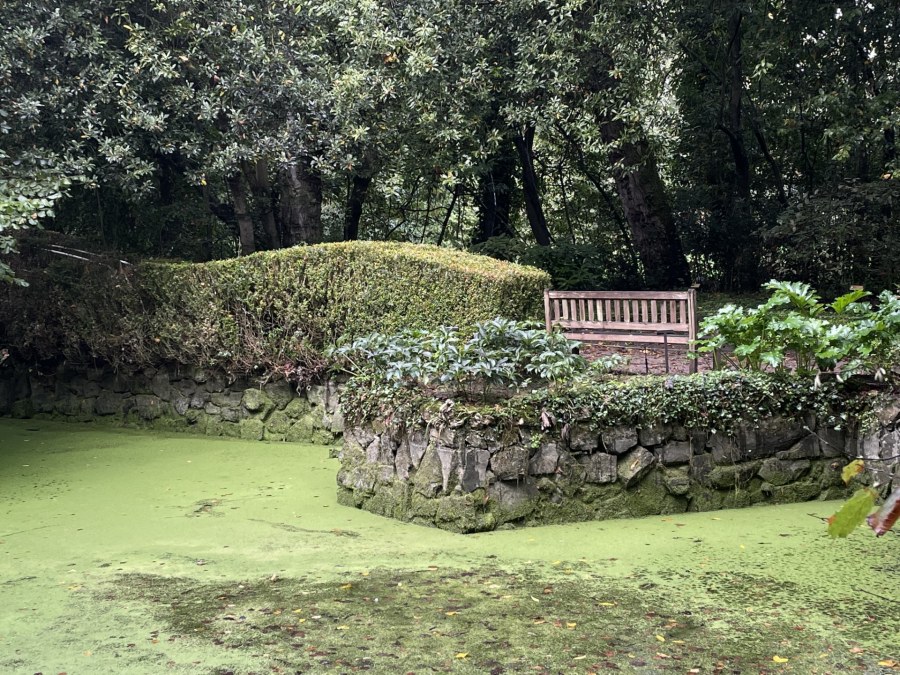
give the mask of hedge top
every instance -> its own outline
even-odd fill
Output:
[[[549,286],[549,276],[542,271],[473,254],[428,245],[362,241],[302,246],[207,263],[152,261],[141,263],[130,276],[113,273],[101,266],[86,266],[68,259],[51,261],[46,272],[25,272],[32,287],[11,291],[8,299],[0,299],[0,340],[32,360],[62,356],[70,360],[100,359],[114,365],[145,367],[164,362],[208,367],[216,366],[239,373],[277,370],[297,372],[322,367],[322,350],[342,335],[353,337],[376,332],[390,333],[409,328],[430,329],[451,324],[466,332],[479,322],[499,317],[520,320],[540,317],[543,288]],[[32,327],[42,326],[38,343]]]

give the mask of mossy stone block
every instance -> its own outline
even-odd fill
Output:
[[[283,380],[272,382],[265,385],[264,389],[267,394],[275,406],[279,410],[284,410],[289,403],[295,398],[295,391],[291,384]]]
[[[23,399],[13,403],[11,410],[11,414],[13,418],[22,419],[30,419],[34,414],[34,408],[31,399]]]
[[[312,442],[314,430],[312,420],[307,416],[293,423],[285,432],[285,441],[292,442],[308,443]]]
[[[311,407],[308,401],[304,398],[294,398],[284,407],[284,412],[289,418],[297,420],[306,416],[310,413]]]
[[[258,416],[264,416],[274,409],[275,405],[265,391],[255,388],[249,388],[244,391],[242,397],[242,404],[247,411]]]
[[[266,431],[270,433],[283,435],[288,431],[293,421],[282,411],[275,411],[269,416],[265,422]]]
[[[240,438],[247,440],[263,440],[264,432],[265,427],[263,421],[258,419],[246,419],[239,422],[240,434]]]

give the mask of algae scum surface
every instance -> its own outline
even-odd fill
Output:
[[[433,673],[778,673],[893,672],[900,664],[900,537],[859,532],[847,541],[830,542],[823,521],[838,505],[829,502],[525,529],[464,536],[392,521],[335,504],[336,463],[322,447],[175,436],[32,422],[4,421],[0,423],[0,674],[199,673]]]

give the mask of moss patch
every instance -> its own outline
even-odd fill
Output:
[[[898,625],[900,610],[863,597],[843,605],[832,630],[814,624],[835,610],[829,603],[813,601],[798,609],[793,602],[805,588],[751,572],[637,572],[624,581],[598,574],[598,564],[569,560],[526,568],[483,564],[463,571],[432,566],[414,570],[375,570],[338,575],[326,582],[307,578],[198,584],[192,580],[129,574],[103,589],[96,602],[134,602],[152,613],[160,639],[190,639],[216,646],[226,655],[231,650],[258,654],[269,668],[298,673],[328,670],[382,673],[439,671],[460,673],[553,672],[616,670],[633,673],[676,671],[774,673],[784,668],[773,657],[784,658],[794,672],[875,668],[880,654],[848,644],[835,635],[853,624],[859,637],[877,641],[886,639],[885,624]]]
[[[204,675],[316,672],[435,673],[686,673],[695,667],[708,674],[802,673],[887,672],[877,662],[900,658],[897,645],[900,538],[859,531],[847,540],[831,542],[824,521],[839,505],[825,502],[541,527],[464,536],[387,519],[337,504],[334,497],[335,460],[328,459],[328,448],[84,427],[31,421],[2,420],[0,432],[0,672],[154,675],[164,672]],[[595,485],[594,504],[609,500],[605,485]]]

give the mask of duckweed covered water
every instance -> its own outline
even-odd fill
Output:
[[[0,433],[0,673],[136,673],[428,673],[792,673],[891,672],[900,669],[900,538],[891,534],[879,540],[866,531],[838,543],[828,539],[821,518],[833,513],[838,504],[826,502],[515,530],[465,536],[396,522],[335,504],[336,460],[328,459],[328,448],[189,437],[3,420]]]

